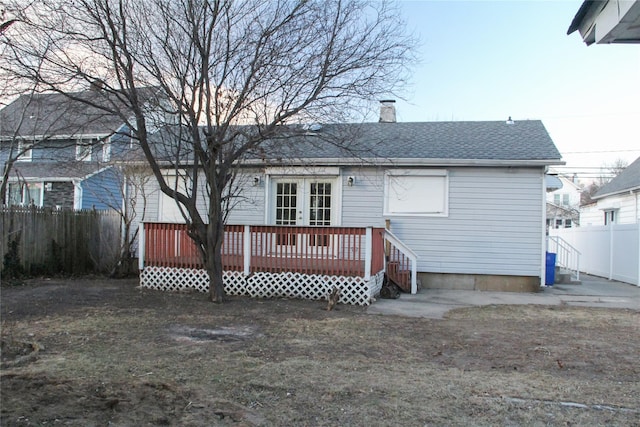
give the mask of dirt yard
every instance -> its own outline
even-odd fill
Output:
[[[1,289],[2,341],[1,426],[141,426],[145,425],[210,426],[435,426],[447,425],[556,426],[640,426],[640,312],[570,307],[492,306],[451,311],[444,321],[369,315],[364,308],[339,305],[335,311],[325,311],[326,303],[283,299],[267,300],[232,298],[222,306],[208,302],[204,293],[174,294],[139,289],[135,280],[39,280]]]

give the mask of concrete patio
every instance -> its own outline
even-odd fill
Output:
[[[581,278],[582,284],[559,284],[543,288],[537,293],[524,293],[427,289],[422,289],[415,295],[403,293],[399,299],[378,299],[366,309],[369,314],[395,315],[408,317],[441,318],[450,310],[457,308],[500,304],[515,305],[523,304],[583,306],[640,310],[640,287],[629,284],[582,274]]]

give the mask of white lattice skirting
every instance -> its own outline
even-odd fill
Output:
[[[245,276],[242,272],[226,271],[223,277],[225,284],[225,292],[229,295],[242,295],[265,298],[278,297],[285,297],[317,300],[326,298],[336,285],[341,291],[340,303],[356,305],[369,305],[381,289],[384,273],[381,272],[367,280],[361,277],[313,275],[303,274],[293,272],[273,273],[260,272]],[[201,269],[194,269],[159,267],[145,267],[140,274],[140,281],[142,287],[160,290],[171,291],[196,290],[202,292],[207,292],[209,288],[209,280],[206,271]]]

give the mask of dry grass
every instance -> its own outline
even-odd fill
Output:
[[[95,281],[37,282],[24,287],[2,289],[3,341],[36,342],[43,349],[27,364],[3,366],[1,381],[1,425],[232,425],[369,426],[404,425],[640,425],[640,375],[638,333],[640,314],[632,311],[561,307],[495,306],[452,311],[446,320],[427,320],[367,315],[362,308],[339,306],[329,313],[322,302],[234,298],[222,306],[209,303],[202,294],[167,294],[137,289],[132,282]],[[3,362],[14,356],[3,350]]]

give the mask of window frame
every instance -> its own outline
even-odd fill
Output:
[[[385,171],[384,182],[384,190],[383,213],[385,217],[449,217],[449,171],[445,169],[393,169]],[[442,199],[440,204],[441,210],[405,211],[399,211],[393,208],[389,204],[393,202],[390,192],[394,184],[393,181],[403,177],[414,178],[414,183],[421,178],[428,178],[442,180],[442,187],[438,193],[441,193]],[[408,199],[414,199],[410,195]]]
[[[617,222],[617,210],[619,209],[606,209],[608,210],[604,210],[604,226],[614,224],[618,223]]]
[[[32,161],[33,157],[33,148],[34,142],[27,142],[22,139],[18,140],[17,152],[22,154],[20,154],[16,157],[16,161],[21,162],[28,162]],[[26,145],[27,149],[24,149]],[[21,153],[24,150],[24,153]]]
[[[93,144],[91,138],[76,138],[75,153],[75,160],[77,161],[90,162],[92,159]],[[83,154],[83,150],[88,150],[88,153]],[[87,144],[84,143],[86,140]]]
[[[30,190],[36,190],[38,193],[38,199],[37,203],[33,203],[34,206],[39,207],[44,207],[44,191],[45,183],[40,181],[30,182],[21,182],[19,181],[15,182],[13,181],[8,183],[8,185],[5,203],[9,206],[17,206],[24,207],[31,206],[30,200],[32,200]],[[12,203],[12,191],[16,186],[20,187],[19,188],[20,201],[17,203]]]

